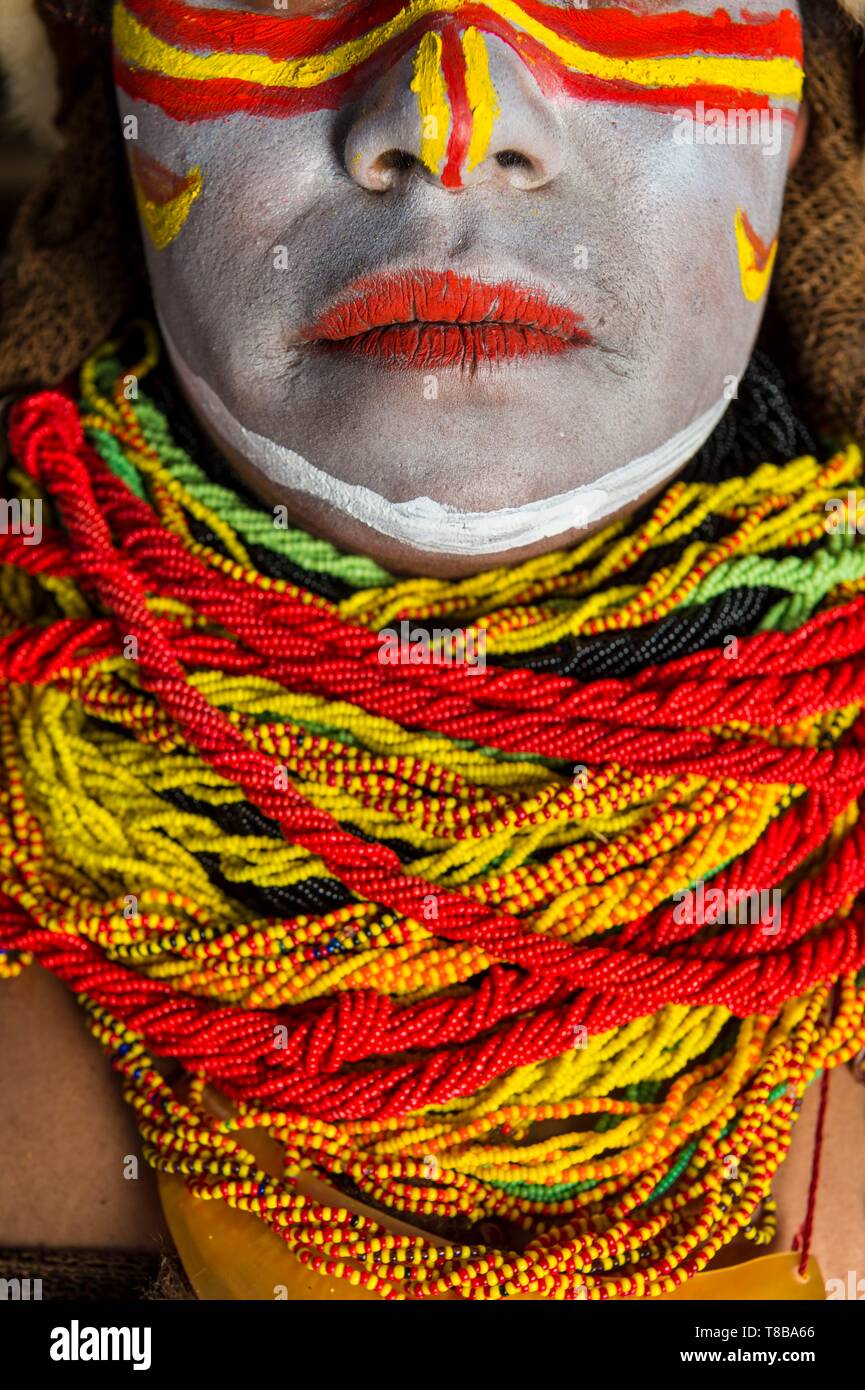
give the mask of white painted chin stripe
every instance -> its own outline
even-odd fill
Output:
[[[728,401],[722,400],[659,448],[615,470],[596,483],[518,507],[482,512],[465,512],[422,496],[403,502],[392,502],[368,488],[337,479],[288,448],[242,426],[208,384],[187,366],[162,326],[164,337],[181,383],[206,420],[230,446],[253,463],[272,483],[313,496],[380,534],[428,553],[475,556],[495,553],[530,545],[600,520],[641,498],[677,472],[705,442],[726,410]]]

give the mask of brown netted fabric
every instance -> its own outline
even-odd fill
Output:
[[[84,1249],[55,1249],[25,1250],[0,1248],[0,1280],[7,1280],[6,1297],[46,1301],[105,1301],[187,1301],[195,1298],[176,1255],[169,1250],[135,1251]]]
[[[54,160],[45,182],[25,199],[14,222],[6,255],[0,265],[0,396],[16,390],[54,385],[77,367],[106,338],[144,283],[143,257],[127,190],[117,115],[107,65],[93,56],[107,51],[105,38],[90,26],[86,30],[57,20],[54,5],[41,6],[59,58],[64,82],[64,101],[59,124],[66,145]]]
[[[101,74],[93,78],[73,106],[65,130],[69,146],[58,155],[48,182],[25,199],[14,224],[0,277],[0,395],[16,389],[52,385],[79,367],[83,360],[106,336],[130,303],[143,275],[137,232],[131,223],[118,162],[117,120],[108,120],[107,99]]]
[[[840,417],[859,438],[865,438],[865,180],[862,157],[861,88],[863,37],[854,22],[824,0],[811,0],[806,9],[806,64],[810,125],[806,147],[788,183],[779,255],[773,289],[774,303],[787,331],[798,376],[819,412]]]

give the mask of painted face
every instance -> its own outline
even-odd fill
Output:
[[[205,5],[174,0],[119,0],[113,13],[116,81],[156,304],[178,377],[196,413],[248,482],[311,529],[403,569],[456,574],[565,543],[654,491],[698,449],[732,399],[754,343],[772,270],[789,152],[803,79],[799,10],[788,0],[718,8],[718,0],[591,5],[531,0],[265,0]]]

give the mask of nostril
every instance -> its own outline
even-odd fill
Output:
[[[407,151],[398,149],[392,149],[383,153],[376,161],[378,168],[383,171],[406,171],[414,167],[417,162],[416,157]]]
[[[370,191],[377,192],[385,192],[392,189],[401,179],[401,175],[411,170],[418,164],[418,160],[407,150],[397,147],[392,147],[379,152],[370,151],[370,157],[365,157],[365,152],[361,146],[352,154],[351,149],[347,150],[346,166],[361,185]]]
[[[497,153],[496,158],[497,162],[502,169],[514,169],[518,168],[531,170],[533,167],[532,161],[521,153],[515,150],[508,149]]]

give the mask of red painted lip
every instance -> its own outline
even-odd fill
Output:
[[[591,344],[592,339],[582,318],[571,309],[552,303],[541,290],[509,281],[491,284],[454,272],[414,271],[366,278],[353,285],[349,297],[329,308],[303,336],[331,350],[352,352],[383,360],[386,364],[403,368],[428,369],[472,366],[556,354]]]

